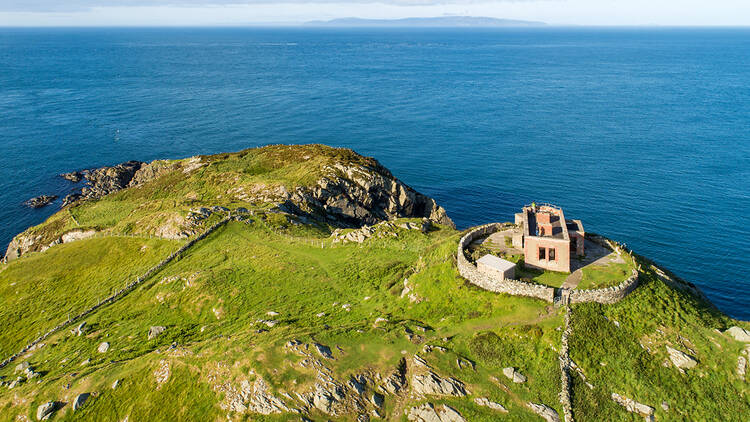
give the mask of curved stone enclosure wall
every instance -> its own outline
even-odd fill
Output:
[[[509,279],[502,279],[479,271],[475,265],[467,259],[464,252],[467,246],[478,238],[487,236],[504,228],[502,223],[492,223],[472,229],[460,239],[457,251],[457,266],[460,275],[478,287],[493,292],[538,298],[550,302],[554,302],[556,289],[551,287]],[[595,302],[609,304],[617,302],[626,296],[638,286],[638,270],[634,269],[631,277],[614,287],[588,290],[567,290],[569,303]],[[622,254],[630,255],[630,252],[620,245],[606,239],[592,236],[590,239]]]
[[[458,244],[457,257],[457,265],[460,275],[479,287],[489,291],[514,295],[526,296],[538,298],[552,303],[554,299],[554,288],[531,283],[527,283],[511,279],[500,279],[478,271],[477,267],[467,259],[464,253],[465,248],[472,242],[480,237],[486,236],[501,229],[503,225],[499,223],[493,223],[475,228],[462,237]]]
[[[633,269],[630,277],[618,285],[613,287],[596,289],[582,290],[574,290],[570,291],[570,303],[574,303],[595,302],[605,304],[610,304],[615,303],[624,298],[638,286],[638,279],[639,269]],[[591,236],[590,240],[616,251],[618,254],[632,256],[630,252],[621,245],[606,239],[596,236]]]

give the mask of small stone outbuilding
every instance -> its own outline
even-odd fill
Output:
[[[516,264],[493,255],[488,254],[477,260],[477,270],[496,276],[500,276],[504,279],[515,279],[515,274]]]

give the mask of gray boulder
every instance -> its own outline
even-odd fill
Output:
[[[99,353],[106,353],[109,349],[110,346],[108,342],[102,342],[98,347],[98,349],[97,349]]]
[[[677,368],[684,369],[689,369],[693,368],[698,364],[697,360],[683,352],[673,348],[666,346],[666,349],[672,362]]]
[[[515,383],[524,383],[528,379],[514,368],[512,367],[507,367],[503,369],[503,373],[506,377],[510,379]]]
[[[79,409],[83,406],[90,396],[90,393],[82,393],[77,396],[74,400],[72,405],[73,411],[75,411]]]
[[[733,326],[724,332],[729,335],[736,340],[741,342],[750,343],[750,331],[743,328],[737,326]]]
[[[37,420],[45,420],[49,418],[57,409],[57,403],[52,401],[46,403],[39,406],[36,414]]]
[[[148,333],[148,340],[151,340],[156,338],[163,333],[166,329],[166,327],[162,326],[151,326]]]

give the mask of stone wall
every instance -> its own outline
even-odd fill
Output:
[[[460,275],[465,278],[473,284],[483,289],[493,292],[532,297],[541,299],[551,303],[554,298],[554,288],[510,279],[503,279],[499,277],[492,277],[491,275],[478,271],[476,266],[466,258],[464,251],[469,244],[478,238],[486,236],[502,229],[503,225],[499,223],[493,223],[487,225],[476,227],[464,235],[459,242],[457,252],[457,265]]]
[[[86,317],[100,308],[106,305],[114,302],[122,297],[135,287],[162,269],[169,263],[174,260],[179,258],[185,251],[231,220],[231,217],[227,217],[210,227],[200,235],[194,238],[153,267],[141,276],[131,282],[123,288],[79,314],[62,322],[37,338],[28,344],[20,351],[0,362],[0,368],[4,367],[33,348],[42,341],[67,326]]]
[[[583,290],[572,290],[570,293],[570,304],[589,302],[595,302],[605,304],[610,304],[615,303],[624,298],[638,286],[638,277],[639,271],[637,268],[632,270],[631,276],[617,286],[606,288]],[[598,236],[589,236],[590,240],[613,250],[621,255],[626,255],[632,258],[632,254],[624,246]]]
[[[566,306],[565,325],[561,338],[561,347],[559,360],[561,371],[561,384],[560,401],[563,407],[564,419],[567,422],[573,422],[571,391],[570,362],[568,343],[569,336],[572,332],[571,321],[571,310],[569,306]]]

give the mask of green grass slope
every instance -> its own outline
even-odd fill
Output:
[[[526,403],[545,404],[561,414],[559,361],[564,311],[541,301],[486,292],[458,276],[454,255],[461,232],[438,225],[426,233],[397,226],[421,221],[402,219],[361,243],[333,243],[329,226],[303,223],[289,215],[269,212],[264,204],[226,199],[227,183],[282,184],[317,178],[315,171],[335,159],[310,149],[308,158],[286,156],[283,149],[268,149],[267,154],[243,153],[206,157],[197,173],[171,171],[145,185],[63,210],[32,231],[58,230],[62,227],[108,227],[99,237],[54,246],[43,252],[29,254],[0,267],[0,316],[5,323],[0,333],[0,360],[14,353],[39,334],[129,282],[180,247],[184,241],[114,235],[147,232],[169,213],[199,205],[248,206],[256,213],[243,221],[230,221],[120,299],[87,316],[85,334],[76,336],[66,327],[0,371],[4,384],[16,379],[15,365],[27,361],[39,375],[12,388],[0,387],[0,421],[36,420],[37,406],[52,400],[61,404],[51,420],[114,421],[172,420],[189,421],[298,421],[302,416],[315,421],[391,420],[406,421],[409,410],[425,403],[449,405],[469,421],[541,421]],[[747,420],[750,410],[748,383],[737,375],[735,366],[745,346],[722,332],[732,325],[750,326],[721,314],[680,282],[637,257],[646,270],[636,291],[616,305],[573,305],[570,356],[581,370],[573,374],[573,413],[578,421],[641,420],[610,399],[613,392],[655,408],[656,420]],[[413,379],[428,372],[462,382],[467,395],[416,394]],[[325,383],[337,383],[346,393],[337,402],[349,411],[324,410],[326,405],[311,405],[303,398]],[[283,402],[289,411],[265,415],[251,410],[258,385],[266,385],[266,392]],[[667,344],[697,358],[698,365],[681,373],[668,361]],[[403,371],[405,388],[394,393],[383,392],[388,378]],[[505,367],[514,367],[528,379],[516,384],[502,374]],[[493,410],[474,402],[483,397],[503,406],[508,412]],[[92,393],[85,405],[73,412],[72,403],[80,393]],[[165,326],[163,334],[149,339],[150,327]],[[315,351],[315,343],[329,348],[330,359]],[[352,394],[352,380],[361,380],[362,394]],[[371,402],[375,393],[384,399],[382,407]],[[110,348],[102,354],[97,349],[104,341]],[[203,226],[218,221],[215,214]]]

